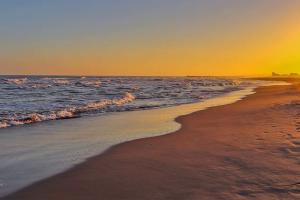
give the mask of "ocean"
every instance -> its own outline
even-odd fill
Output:
[[[104,115],[110,112],[119,112],[159,108],[202,101],[225,94],[229,92],[242,89],[251,85],[251,81],[242,81],[238,79],[228,78],[188,77],[52,77],[30,76],[0,76],[0,128],[6,128],[14,126],[53,120],[74,118],[95,115]]]

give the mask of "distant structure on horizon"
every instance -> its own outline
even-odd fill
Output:
[[[296,73],[285,74],[281,74],[273,72],[272,71],[272,76],[299,76],[300,74]]]

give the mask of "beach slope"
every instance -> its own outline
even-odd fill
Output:
[[[258,88],[255,94],[233,104],[211,108],[185,116],[177,117],[177,121],[182,124],[182,128],[176,132],[162,136],[137,140],[118,145],[110,149],[103,154],[90,159],[68,171],[35,184],[2,199],[11,200],[55,200],[59,199],[70,200],[118,200],[146,200],[167,199],[174,200],[193,199],[197,200],[214,199],[300,199],[300,85],[290,85],[288,86],[274,86]]]

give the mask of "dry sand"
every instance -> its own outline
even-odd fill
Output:
[[[256,93],[234,104],[216,107],[177,118],[176,120],[182,124],[182,128],[178,131],[168,135],[133,141],[115,146],[103,154],[90,159],[68,171],[35,184],[5,198],[12,200],[108,200],[146,200],[167,199],[174,200],[193,199],[197,200],[214,199],[300,199],[300,86],[293,85],[291,86],[275,86],[259,88]]]

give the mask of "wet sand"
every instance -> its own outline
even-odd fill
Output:
[[[43,200],[61,199],[66,200],[116,200],[143,200],[168,199],[172,200],[195,199],[300,199],[300,85],[294,85],[290,86],[280,86],[262,87],[257,89],[257,93],[233,104],[211,108],[188,115],[179,117],[175,120],[182,124],[182,128],[174,133],[162,136],[137,140],[118,145],[110,149],[103,154],[90,159],[68,171],[35,184],[2,199]]]

